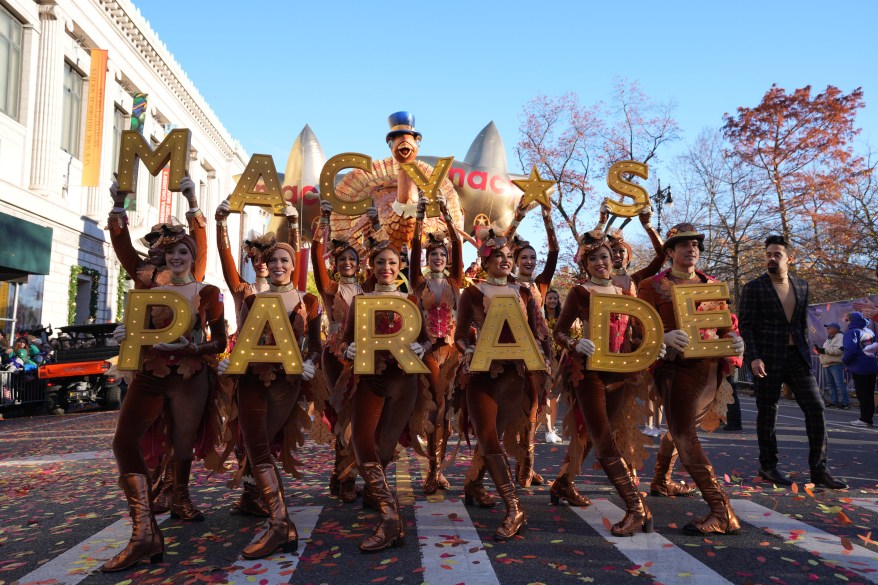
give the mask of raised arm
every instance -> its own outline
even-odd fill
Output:
[[[411,290],[416,290],[425,284],[425,280],[421,268],[421,264],[423,225],[426,208],[426,199],[422,196],[417,203],[416,216],[416,220],[411,242],[409,274],[409,279],[411,286]]]
[[[330,279],[325,263],[324,258],[326,247],[325,243],[330,234],[329,220],[332,210],[331,204],[322,201],[321,206],[321,216],[318,228],[312,240],[311,251],[311,259],[316,288],[323,298],[336,292],[332,285],[336,284]]]
[[[449,273],[452,280],[460,286],[464,278],[462,243],[460,236],[456,229],[453,219],[448,211],[446,202],[443,196],[439,198],[440,207],[448,231],[450,243]]]
[[[517,231],[520,223],[524,218],[526,214],[526,210],[522,206],[518,205],[515,210],[513,219],[505,231],[503,235],[506,239],[510,241]]]
[[[127,194],[118,192],[118,183],[114,181],[110,188],[110,194],[113,200],[113,205],[108,220],[108,228],[113,249],[121,265],[130,276],[136,278],[141,261],[140,257],[133,246],[128,227],[128,218],[124,207]]]
[[[243,291],[246,285],[243,280],[238,271],[234,260],[228,235],[227,219],[230,213],[229,199],[227,197],[218,207],[215,213],[217,242],[217,246],[222,270],[226,283],[232,293],[237,295]]]
[[[577,342],[575,338],[571,336],[571,330],[574,323],[580,315],[581,305],[580,295],[586,291],[577,285],[568,294],[563,305],[561,313],[556,321],[553,331],[553,337],[555,341],[559,346],[571,349]]]
[[[299,260],[300,241],[299,232],[299,215],[296,207],[288,202],[285,208],[285,214],[287,221],[287,243],[292,247],[295,252],[295,257],[294,268],[291,281],[298,286],[301,271],[304,267],[301,266]]]
[[[189,209],[186,213],[186,219],[189,227],[189,231],[195,242],[196,251],[193,269],[193,277],[200,282],[205,278],[207,263],[207,242],[206,219],[199,208],[194,183],[190,177],[186,176],[181,181],[180,185],[182,194],[188,201]]]
[[[559,246],[557,237],[555,232],[550,209],[545,207],[541,206],[542,215],[547,236],[548,251],[542,272],[535,280],[541,287],[540,291],[543,297],[548,289],[554,276],[557,265],[559,253]]]

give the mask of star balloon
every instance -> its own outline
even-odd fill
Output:
[[[550,189],[554,186],[555,182],[542,180],[536,166],[534,164],[529,179],[512,180],[513,183],[523,191],[523,194],[520,203],[521,207],[526,207],[535,202],[549,209],[551,208],[551,204],[549,196]]]

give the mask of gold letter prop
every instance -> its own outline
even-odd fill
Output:
[[[596,345],[595,353],[588,359],[587,366],[588,370],[626,373],[639,371],[648,367],[657,359],[662,342],[663,326],[659,313],[648,303],[636,297],[608,294],[590,293],[590,306],[589,337]],[[610,314],[623,314],[635,318],[641,323],[643,331],[643,342],[636,351],[623,353],[612,353],[609,348],[610,336]]]
[[[140,369],[143,348],[152,346],[159,343],[171,343],[179,341],[181,337],[190,331],[194,325],[195,315],[187,298],[176,291],[164,289],[155,291],[143,290],[130,291],[126,312],[125,325],[127,334],[121,345],[117,367],[121,370],[135,371]],[[168,326],[161,329],[147,329],[150,318],[149,307],[162,306],[170,308],[173,312],[173,320]]]
[[[251,363],[281,363],[287,375],[300,375],[303,371],[303,359],[295,338],[281,294],[261,294],[256,296],[245,321],[239,331],[239,337],[229,358],[230,362],[226,374],[244,374]],[[273,345],[262,345],[258,343],[267,327],[274,341]]]
[[[470,366],[470,371],[489,372],[492,360],[523,360],[528,371],[544,371],[547,367],[517,298],[510,295],[493,296],[482,328],[480,332]],[[514,343],[500,343],[499,339],[503,326],[507,323],[515,338]]]
[[[610,213],[622,217],[636,217],[649,203],[649,196],[645,188],[640,185],[630,182],[622,178],[622,174],[631,174],[644,179],[648,179],[648,165],[635,161],[620,161],[613,164],[608,172],[607,179],[607,184],[611,190],[620,195],[632,198],[634,202],[630,204],[623,203],[607,198],[603,201],[609,206]]]
[[[254,154],[237,183],[234,190],[229,199],[231,211],[241,212],[246,204],[260,206],[271,207],[275,215],[284,215],[285,204],[277,171],[271,155]],[[256,189],[261,176],[265,187],[263,192]]]
[[[335,188],[335,178],[340,170],[348,168],[356,168],[371,174],[372,168],[372,161],[371,157],[357,153],[343,153],[331,157],[322,168],[320,178],[320,195],[322,199],[330,202],[333,206],[333,213],[349,216],[363,215],[369,207],[373,205],[371,197],[365,197],[356,201],[342,201],[337,198]]]
[[[136,193],[138,166],[137,162],[139,159],[153,176],[157,176],[166,164],[170,164],[170,171],[168,189],[179,193],[181,180],[187,175],[190,156],[191,131],[187,129],[175,129],[168,134],[154,151],[138,131],[123,131],[117,171],[118,192],[123,193]]]
[[[415,163],[406,163],[401,165],[403,169],[420,189],[423,190],[428,203],[426,210],[426,217],[439,217],[441,212],[436,197],[440,190],[441,185],[447,176],[455,157],[446,157],[438,160],[433,172],[428,179],[419,166]]]
[[[708,284],[674,285],[672,291],[675,316],[679,329],[685,331],[691,341],[683,353],[684,358],[727,357],[737,355],[732,348],[732,339],[726,338],[702,339],[701,330],[706,329],[730,328],[732,324],[730,311],[726,308],[721,310],[698,310],[698,303],[710,301],[726,301],[729,297],[727,283],[706,283]]]
[[[406,298],[393,295],[356,296],[354,306],[349,310],[355,310],[355,331],[354,335],[357,352],[355,358],[354,373],[358,375],[369,375],[375,373],[375,352],[381,350],[390,351],[404,371],[408,374],[426,374],[430,371],[411,349],[410,345],[418,339],[422,324],[422,315],[417,306]],[[402,327],[398,332],[390,334],[380,334],[375,331],[376,315],[378,311],[389,311],[399,314],[402,320]]]

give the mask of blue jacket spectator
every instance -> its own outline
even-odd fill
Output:
[[[864,353],[863,347],[874,341],[874,334],[865,328],[868,322],[861,312],[852,312],[849,316],[849,327],[844,335],[842,360],[850,373],[866,375],[878,373],[878,359]]]

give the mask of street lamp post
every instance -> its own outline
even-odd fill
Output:
[[[662,209],[665,204],[670,208],[673,204],[673,200],[670,185],[663,189],[662,190],[660,180],[659,178],[657,192],[651,196],[651,200],[654,202],[657,214],[657,228],[659,233],[661,233],[661,229]]]

